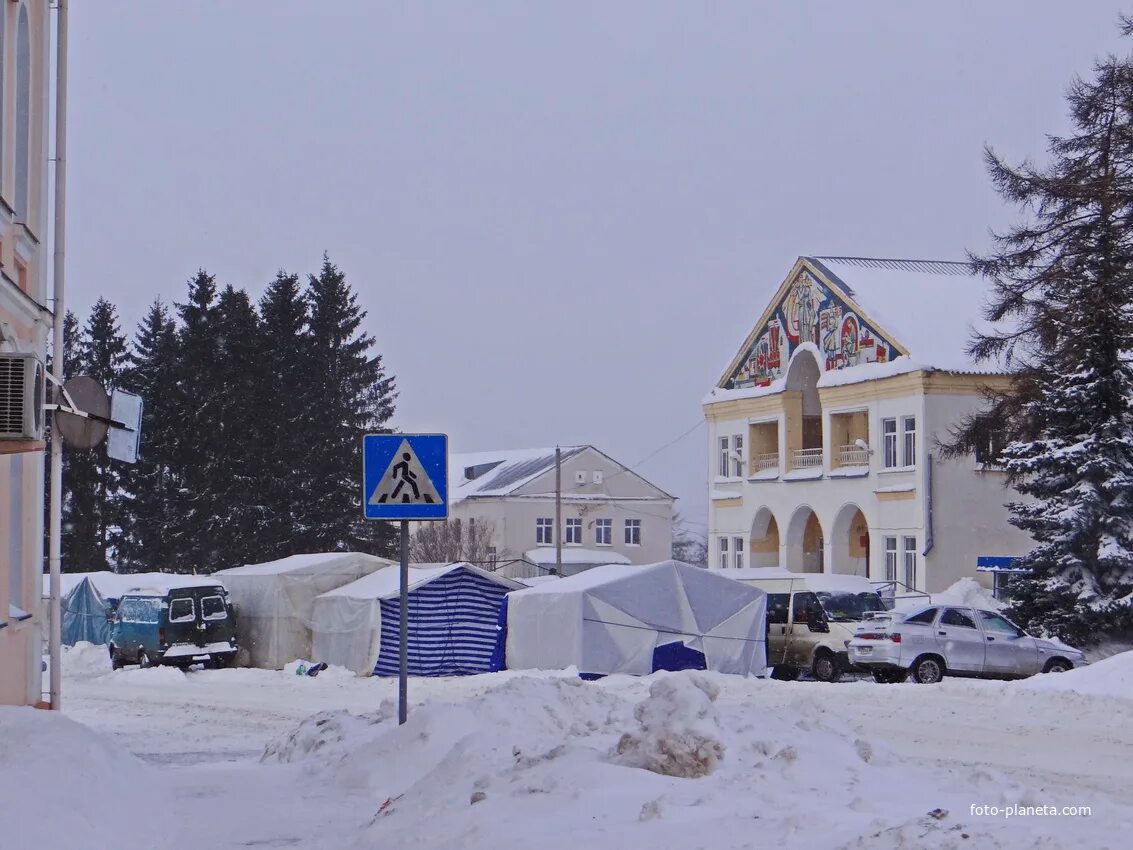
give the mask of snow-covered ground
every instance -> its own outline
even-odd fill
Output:
[[[1119,656],[1072,673],[1013,683],[949,680],[938,686],[778,682],[690,672],[584,683],[569,674],[506,673],[458,679],[410,681],[410,722],[396,726],[396,681],[360,679],[333,667],[314,678],[283,672],[237,669],[183,673],[166,668],[109,672],[104,649],[80,646],[66,654],[63,717],[27,709],[0,709],[0,799],[5,800],[4,846],[152,848],[508,848],[723,848],[765,846],[820,848],[1125,848],[1133,819],[1133,655]],[[1008,806],[1089,806],[1089,816],[1004,814]],[[973,813],[971,806],[1000,807],[1000,815]]]

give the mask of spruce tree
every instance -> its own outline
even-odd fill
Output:
[[[137,463],[124,469],[124,499],[122,523],[125,532],[119,555],[120,568],[127,571],[164,570],[175,562],[175,548],[168,531],[176,525],[179,509],[181,482],[175,466],[181,422],[177,414],[178,340],[174,322],[163,302],[155,301],[138,327],[124,381],[125,388],[143,397],[142,435]]]
[[[70,455],[65,481],[68,509],[68,560],[86,570],[106,570],[113,561],[112,550],[121,538],[118,517],[121,500],[121,486],[118,465],[107,457],[105,441],[89,449],[66,448]],[[78,371],[98,381],[109,393],[120,383],[127,359],[126,340],[119,327],[116,308],[101,297],[95,304],[78,341]]]
[[[999,194],[1023,210],[1025,222],[995,237],[995,249],[989,256],[973,258],[976,268],[994,282],[986,318],[1009,330],[975,337],[969,351],[979,359],[1001,359],[1015,378],[1010,390],[989,396],[990,408],[965,422],[950,450],[964,452],[987,440],[990,428],[1003,426],[1010,440],[1000,457],[1014,488],[1028,498],[1009,504],[1011,523],[1033,536],[1036,545],[1018,563],[1032,572],[1014,583],[1011,611],[1025,626],[1087,646],[1107,636],[1128,635],[1133,624],[1128,597],[1133,588],[1133,273],[1133,64],[1112,57],[1096,65],[1093,80],[1074,82],[1068,96],[1073,133],[1049,141],[1050,163],[1043,169],[1027,163],[1015,168],[989,150],[986,161]]]
[[[264,561],[304,552],[304,542],[295,534],[313,495],[302,489],[303,473],[312,443],[320,438],[306,415],[313,408],[306,399],[311,390],[311,344],[307,331],[308,306],[302,292],[299,276],[281,271],[267,289],[260,303],[261,331],[261,358],[266,367],[263,371],[260,421],[265,450],[260,485],[264,514],[260,543]]]
[[[308,551],[356,550],[388,555],[394,548],[393,524],[368,522],[362,519],[360,474],[362,435],[388,432],[387,424],[393,414],[396,395],[394,378],[387,375],[380,355],[371,355],[375,338],[359,330],[366,313],[358,307],[356,297],[341,271],[325,255],[319,274],[309,278],[306,295],[311,307],[308,332],[311,358],[306,417],[308,433],[312,434],[301,487],[307,500],[299,537]]]
[[[227,286],[220,294],[216,309],[217,350],[218,362],[213,378],[216,388],[215,444],[213,448],[216,464],[211,484],[214,507],[208,534],[218,553],[204,564],[209,569],[262,560],[261,539],[264,529],[265,508],[262,499],[265,456],[264,377],[269,365],[263,357],[259,319],[246,291]]]
[[[217,475],[217,433],[219,429],[219,388],[215,379],[220,361],[218,335],[215,278],[202,269],[188,283],[188,298],[185,304],[175,304],[181,323],[178,335],[178,357],[175,392],[171,401],[178,428],[173,466],[181,487],[178,497],[176,517],[169,530],[173,556],[169,568],[183,572],[200,572],[223,562],[224,554],[208,535],[219,509],[215,487]]]

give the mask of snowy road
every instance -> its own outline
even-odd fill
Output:
[[[397,847],[424,829],[420,848],[500,846],[561,843],[543,837],[588,825],[594,848],[650,840],[655,847],[747,846],[732,819],[753,817],[790,847],[1122,847],[1133,822],[1133,724],[1126,723],[1133,701],[1012,683],[948,680],[940,686],[796,683],[714,677],[720,692],[711,712],[727,751],[716,774],[701,780],[668,779],[640,770],[610,778],[609,756],[655,680],[614,677],[584,686],[569,677],[513,674],[411,682],[411,723],[403,732],[389,726],[396,681],[357,678],[332,669],[316,679],[260,670],[179,671],[167,669],[103,672],[94,653],[87,659],[73,658],[65,682],[65,713],[139,757],[171,800],[179,827],[156,847],[365,847],[380,833]],[[368,720],[305,725],[300,748],[277,763],[259,763],[266,745],[284,738],[313,713],[344,709],[354,715],[385,712]],[[1091,806],[1089,818],[972,818],[970,805]],[[507,817],[467,803],[469,790],[482,787],[498,807],[520,787],[530,789],[496,812],[530,812],[508,827]],[[575,804],[540,815],[538,806],[547,793]],[[713,813],[723,824],[709,841],[699,820]],[[403,808],[422,784],[431,790],[402,815]],[[667,830],[649,839],[655,811]],[[761,801],[751,816],[736,811],[754,800]],[[432,716],[439,711],[457,712],[442,723]],[[939,822],[924,814],[935,809],[947,811]],[[547,754],[527,760],[520,751]]]

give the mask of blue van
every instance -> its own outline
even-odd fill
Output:
[[[129,664],[144,666],[163,664],[185,667],[200,663],[216,667],[232,666],[237,652],[235,617],[226,588],[216,580],[188,576],[163,588],[134,588],[124,593],[111,614],[109,653],[114,670]]]

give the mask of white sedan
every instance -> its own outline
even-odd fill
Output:
[[[1033,637],[998,613],[969,607],[929,605],[903,616],[892,612],[876,613],[856,628],[854,636],[847,644],[850,662],[857,667],[870,671],[877,682],[898,682],[911,675],[915,682],[929,683],[938,682],[946,675],[1012,679],[1021,678],[1042,672],[1063,672],[1086,663],[1082,652],[1059,642]]]

